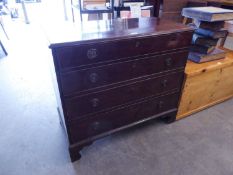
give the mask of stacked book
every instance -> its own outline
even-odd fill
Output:
[[[218,43],[221,38],[226,38],[228,31],[224,29],[224,25],[226,20],[232,20],[233,18],[233,10],[223,9],[224,8],[208,7],[198,7],[194,8],[184,8],[182,12],[182,15],[191,19],[192,17],[195,28],[195,30],[192,41],[192,45],[190,49],[189,58],[191,60],[198,63],[210,61],[218,59],[225,58],[225,54],[226,54],[224,50],[217,48]]]

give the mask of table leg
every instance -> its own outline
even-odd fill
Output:
[[[0,19],[0,24],[3,31],[7,39],[9,39],[9,38],[3,24],[2,17]]]
[[[1,41],[0,40],[0,45],[5,55],[7,56],[8,54]]]

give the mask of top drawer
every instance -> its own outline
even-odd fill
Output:
[[[113,63],[115,64],[107,64],[103,66],[99,66],[91,68],[72,71],[59,74],[60,84],[61,82],[61,89],[64,96],[68,96],[76,94],[84,91],[88,91],[92,89],[109,86],[114,84],[127,82],[141,78],[151,76],[156,74],[158,75],[168,71],[179,69],[183,69],[186,63],[188,54],[188,50],[183,50],[178,52],[174,52],[167,54],[152,56],[128,61]]]
[[[183,32],[181,33],[177,33],[148,37],[144,37],[129,39],[105,42],[101,42],[89,44],[78,45],[70,47],[61,47],[55,49],[55,53],[58,64],[60,70],[63,70],[84,65],[93,64],[99,62],[109,61],[124,58],[135,56],[143,55],[151,53],[155,53],[169,50],[187,47],[191,44],[192,32]]]

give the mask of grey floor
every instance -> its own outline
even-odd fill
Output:
[[[50,52],[43,34],[37,24],[28,25],[24,25],[14,22],[9,32],[10,37],[10,41],[5,42],[8,50],[9,56],[0,58],[0,175],[97,175],[140,175],[144,174],[149,175],[233,175],[233,100],[230,100],[184,119],[169,125],[157,121],[110,136],[95,142],[94,144],[86,148],[82,152],[83,156],[81,160],[74,163],[70,162],[67,146],[67,141],[64,133],[59,123],[58,114],[56,108],[56,102],[53,89],[47,60],[50,56]]]

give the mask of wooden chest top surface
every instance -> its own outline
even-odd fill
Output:
[[[187,77],[194,76],[200,74],[204,72],[214,71],[214,70],[229,66],[233,65],[233,52],[231,51],[226,51],[228,52],[225,58],[217,60],[204,63],[198,64],[188,60],[187,64],[186,65],[185,72]]]
[[[124,39],[137,37],[150,36],[154,36],[158,35],[174,33],[188,31],[193,31],[193,29],[189,27],[182,24],[177,23],[170,21],[162,20],[155,18],[133,18],[129,19],[118,19],[108,20],[104,21],[104,20],[84,22],[81,24],[75,24],[67,23],[63,25],[55,26],[51,29],[47,30],[48,37],[50,44],[50,48],[65,46],[72,46],[75,44],[87,44],[99,41],[116,40],[124,38]]]

